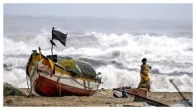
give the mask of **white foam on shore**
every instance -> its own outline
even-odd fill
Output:
[[[9,70],[5,70],[4,68],[3,74],[4,72],[3,77],[4,82],[6,82],[14,86],[14,87],[23,88],[27,88],[27,86],[26,73],[24,69],[18,68],[12,68],[11,70],[11,67],[9,72]]]
[[[101,73],[103,84],[99,87],[102,88],[110,89],[123,86],[130,86],[134,88],[137,88],[140,81],[140,75],[138,70],[138,72],[134,71],[130,71],[118,69],[111,65],[109,65],[107,66],[98,68],[97,71],[101,72],[102,74]],[[193,88],[193,82],[192,78],[186,75],[174,76],[163,75],[155,74],[150,74],[151,86],[151,91],[156,92],[178,92],[169,80],[173,80],[173,81],[177,87],[178,87],[181,92],[192,92]]]

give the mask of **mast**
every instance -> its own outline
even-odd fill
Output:
[[[52,39],[50,41],[52,46],[51,49],[51,54],[52,54],[51,58],[53,61],[53,45],[55,45],[56,46],[54,42],[53,41],[53,33],[54,27],[52,27]]]

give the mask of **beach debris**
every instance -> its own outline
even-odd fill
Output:
[[[169,107],[169,105],[164,104],[160,102],[153,100],[143,97],[135,95],[134,101],[137,102],[145,102],[152,106],[163,107]]]
[[[149,99],[140,95],[141,94],[137,94],[131,93],[132,92],[125,90],[127,89],[122,89],[116,88],[118,89],[113,89],[113,96],[119,98],[121,96],[125,98],[130,98],[131,96],[134,100],[132,101],[137,102],[145,102],[150,105],[153,106],[170,107],[169,106],[169,105],[164,104],[160,102],[158,102],[154,100]],[[117,91],[119,92],[116,92]]]
[[[105,91],[105,88],[101,88],[101,90]]]
[[[113,107],[123,107],[123,105],[121,104],[114,104],[112,103],[108,106]]]
[[[149,105],[145,102],[133,102],[129,103],[123,104],[118,104],[110,103],[110,105],[108,106],[113,107],[149,107]]]
[[[5,83],[4,82],[3,88],[4,86],[3,91],[4,96],[27,96],[17,88],[13,87],[11,84]]]
[[[148,92],[147,89],[143,88],[138,88],[140,89],[128,87],[118,87],[120,88],[115,88],[118,90],[113,89],[113,96],[117,98],[127,98],[131,95],[124,93],[127,92],[133,94],[138,95],[143,97],[147,97]],[[131,97],[134,97],[132,94]],[[124,92],[120,92],[122,91],[126,91]],[[119,89],[120,91],[118,91]]]
[[[176,85],[174,84],[173,80],[169,80],[178,92],[179,94],[182,98],[182,99],[179,104],[181,104],[187,107],[188,106],[192,106],[192,100],[190,100],[185,97],[184,96],[180,91]]]
[[[145,102],[131,102],[133,103],[123,104],[123,107],[149,107],[149,104]]]

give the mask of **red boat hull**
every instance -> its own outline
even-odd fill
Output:
[[[51,80],[40,75],[38,79],[35,80],[35,82],[34,89],[37,94],[44,96],[68,96],[72,95],[81,96],[89,96],[95,93],[97,91],[95,90],[91,90],[83,89],[71,86],[64,84],[59,83],[56,81]]]

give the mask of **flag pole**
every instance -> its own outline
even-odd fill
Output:
[[[53,61],[53,40],[52,42],[53,39],[53,35],[51,41],[50,39],[52,47],[51,48],[52,57],[51,58]],[[54,26],[53,28],[52,26],[52,36],[53,34]]]
[[[51,48],[52,58],[53,56],[53,43]]]

